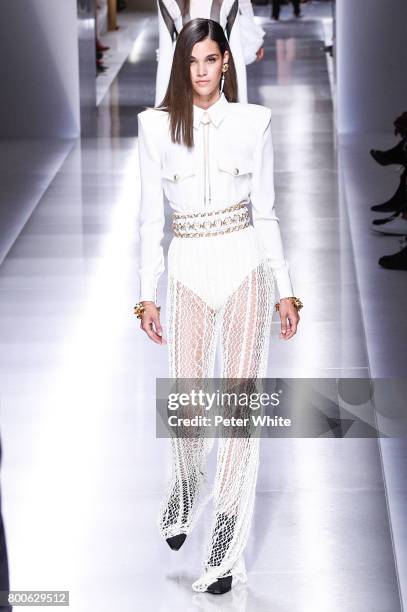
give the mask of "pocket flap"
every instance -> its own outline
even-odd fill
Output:
[[[223,160],[218,160],[218,167],[220,171],[226,172],[234,176],[239,176],[251,173],[253,172],[253,162],[249,160],[245,159],[227,159]]]
[[[191,166],[187,166],[181,163],[175,165],[169,163],[165,163],[162,168],[162,177],[172,182],[176,183],[193,176],[196,174],[195,168]]]

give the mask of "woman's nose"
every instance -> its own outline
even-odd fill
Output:
[[[204,63],[201,63],[203,64],[198,63],[198,76],[206,76],[206,67]]]

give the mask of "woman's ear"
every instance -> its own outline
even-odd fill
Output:
[[[227,63],[229,60],[229,53],[226,49],[223,56],[223,63]]]

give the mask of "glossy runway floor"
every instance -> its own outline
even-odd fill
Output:
[[[254,521],[245,554],[249,583],[219,598],[193,592],[190,585],[199,576],[211,513],[206,512],[179,552],[172,552],[160,538],[155,525],[157,509],[169,472],[169,441],[155,439],[155,377],[167,377],[167,349],[149,342],[131,311],[137,297],[137,214],[139,187],[137,156],[137,112],[153,101],[157,38],[153,16],[137,39],[129,57],[100,106],[96,125],[75,145],[0,267],[2,489],[12,589],[69,589],[71,609],[76,612],[215,610],[243,612],[401,612],[396,559],[379,443],[375,438],[263,439]],[[249,67],[250,100],[271,106],[276,157],[277,206],[295,289],[305,304],[297,337],[287,343],[278,340],[279,324],[275,318],[270,353],[269,377],[368,377],[369,365],[346,211],[339,195],[331,95],[318,10],[302,21],[271,22],[265,7],[255,9],[267,33],[265,61]],[[165,307],[165,277],[160,284],[159,303]]]

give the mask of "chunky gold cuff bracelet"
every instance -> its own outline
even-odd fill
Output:
[[[134,307],[134,314],[140,319],[142,318],[142,314],[145,310],[145,308],[141,302],[138,302]],[[161,307],[161,306],[157,306],[157,309],[160,313]]]
[[[293,303],[297,310],[298,312],[303,306],[303,304],[299,298],[292,296],[293,297],[281,298],[284,299],[288,299]],[[280,303],[276,303],[275,305],[275,309],[277,312],[279,311]]]

